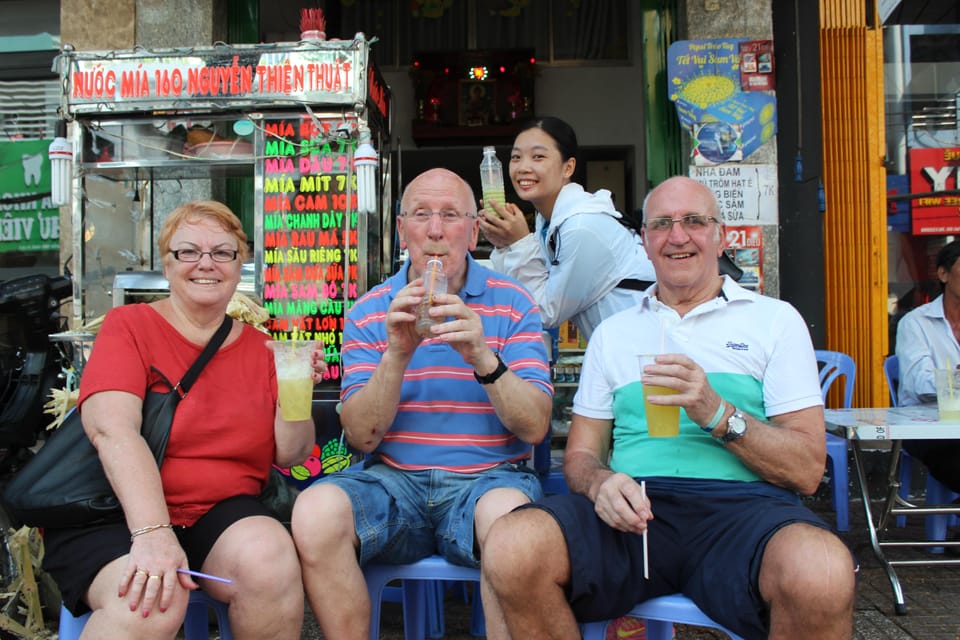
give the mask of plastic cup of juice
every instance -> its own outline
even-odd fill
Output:
[[[651,396],[670,395],[677,394],[676,390],[656,385],[643,384],[642,386],[648,431],[650,437],[675,437],[679,435],[679,417],[680,407],[676,405],[665,406],[652,404],[647,400]],[[641,375],[646,366],[655,364],[656,354],[643,354],[639,356],[640,371]]]
[[[281,415],[284,420],[295,421],[310,419],[312,415],[313,383],[312,355],[317,345],[316,341],[289,340],[287,341],[273,341],[266,343],[273,353],[277,374],[279,399]]]
[[[960,370],[954,369],[936,369],[935,374],[939,416],[941,420],[960,421]]]

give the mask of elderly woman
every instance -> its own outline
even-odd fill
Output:
[[[65,605],[77,616],[92,610],[83,637],[175,638],[184,618],[190,590],[199,586],[216,599],[229,603],[230,624],[237,638],[300,638],[304,600],[298,558],[288,530],[258,500],[273,463],[285,467],[305,460],[316,438],[313,420],[285,421],[279,411],[275,365],[264,334],[235,320],[225,341],[177,407],[163,463],[160,470],[140,432],[142,401],[146,390],[160,382],[156,370],[172,381],[178,381],[219,327],[238,284],[248,244],[239,221],[226,205],[204,200],[177,207],[160,230],[158,245],[171,296],[152,303],[121,306],[108,312],[81,381],[79,403],[84,426],[123,508],[126,522],[45,532],[45,567],[59,585]],[[191,577],[178,569],[190,569],[231,579],[231,584]],[[323,373],[322,352],[314,352],[314,379]]]

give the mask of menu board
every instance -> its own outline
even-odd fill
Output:
[[[316,340],[323,342],[328,368],[326,380],[339,382],[341,376],[340,357],[345,315],[358,296],[360,253],[358,238],[356,178],[351,165],[357,137],[336,135],[338,126],[342,134],[345,124],[342,120],[326,121],[304,114],[298,117],[265,121],[266,139],[262,158],[263,228],[263,304],[272,316],[265,326],[274,339]]]

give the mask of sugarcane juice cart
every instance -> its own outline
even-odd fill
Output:
[[[261,303],[269,314],[260,324],[276,339],[322,340],[330,375],[314,391],[314,414],[318,423],[317,446],[306,464],[283,471],[302,485],[347,463],[335,409],[339,396],[341,343],[346,311],[368,288],[384,280],[391,267],[393,228],[389,159],[390,91],[370,59],[370,41],[360,32],[353,40],[241,45],[216,45],[206,48],[82,52],[65,48],[57,59],[61,82],[61,113],[69,127],[58,148],[60,164],[54,167],[55,193],[69,208],[70,246],[61,250],[73,277],[72,329],[86,328],[111,307],[167,294],[155,240],[166,215],[180,204],[201,198],[224,201],[238,214],[253,245],[252,261],[244,265],[239,292]]]

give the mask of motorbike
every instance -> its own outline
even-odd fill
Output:
[[[67,329],[67,320],[60,312],[61,305],[72,297],[72,281],[69,275],[51,276],[38,274],[0,282],[0,479],[14,472],[32,455],[30,451],[44,432],[45,424],[50,420],[43,414],[43,406],[52,388],[62,386],[65,355],[63,347],[53,343],[48,336]]]

